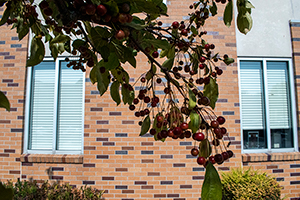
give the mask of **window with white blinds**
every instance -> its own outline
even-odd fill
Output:
[[[67,63],[61,60],[54,61],[45,61],[29,69],[30,77],[28,88],[29,92],[28,124],[25,132],[28,138],[26,146],[29,152],[38,153],[82,153],[82,148],[84,107],[84,73],[79,70],[74,70],[67,67]]]
[[[271,60],[265,59],[257,60],[241,60],[239,73],[240,83],[241,115],[241,126],[243,133],[243,149],[264,149],[268,150],[284,148],[294,148],[294,141],[293,137],[294,133],[291,105],[292,106],[289,73],[289,61]]]

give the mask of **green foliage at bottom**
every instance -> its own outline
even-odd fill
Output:
[[[56,182],[51,184],[47,180],[43,183],[39,184],[35,181],[19,181],[19,180],[15,183],[11,182],[3,183],[4,188],[0,188],[0,193],[3,194],[2,192],[8,189],[12,189],[14,194],[12,199],[15,200],[31,199],[46,200],[75,200],[79,199],[84,200],[97,200],[101,198],[104,191],[89,187],[86,186],[78,188],[72,186],[68,184],[60,184]]]
[[[226,173],[222,173],[223,200],[281,200],[281,188],[279,184],[276,180],[265,173],[253,170],[250,167],[248,170],[234,169]]]

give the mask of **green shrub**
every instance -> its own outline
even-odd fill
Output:
[[[14,200],[32,199],[39,200],[78,200],[76,199],[85,200],[93,200],[100,199],[104,191],[89,187],[85,186],[84,188],[83,186],[79,188],[73,187],[67,183],[65,184],[60,184],[57,182],[51,184],[47,181],[39,185],[36,181],[19,181],[19,180],[15,183],[9,181],[6,183],[2,183],[5,188],[11,188],[14,193]]]
[[[260,199],[267,200],[277,200],[281,199],[281,188],[279,184],[276,180],[265,173],[258,172],[250,168],[247,170],[239,170],[241,169],[234,170],[234,169],[230,171],[232,172],[222,173],[223,198],[223,200],[230,200],[234,199],[243,200],[256,200]]]

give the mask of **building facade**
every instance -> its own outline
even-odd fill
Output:
[[[40,182],[48,180],[68,182],[75,186],[88,185],[105,190],[104,198],[109,199],[162,199],[193,200],[200,199],[205,169],[197,164],[196,159],[189,154],[194,145],[192,139],[156,141],[148,134],[139,138],[140,127],[138,120],[128,108],[122,104],[118,106],[111,99],[109,92],[100,97],[97,87],[90,82],[89,71],[84,73],[67,69],[63,56],[55,61],[49,56],[37,67],[27,69],[25,65],[28,54],[28,37],[19,42],[16,32],[6,25],[0,28],[0,90],[5,92],[11,103],[11,112],[0,109],[0,181],[20,178],[24,180],[34,179]],[[253,29],[245,36],[238,32],[234,23],[229,29],[222,23],[222,6],[218,15],[208,20],[204,29],[208,32],[205,38],[208,42],[216,45],[215,51],[222,55],[226,53],[237,61],[229,66],[219,63],[225,74],[218,78],[220,96],[216,106],[216,115],[224,115],[231,142],[231,149],[235,154],[233,158],[221,165],[215,165],[219,172],[241,167],[246,168],[250,167],[269,173],[281,182],[283,196],[294,200],[300,198],[300,163],[298,126],[299,122],[300,66],[300,3],[295,0],[287,2],[283,5],[282,1],[265,1],[253,0]],[[174,21],[187,20],[186,16],[190,11],[189,6],[194,1],[183,1],[167,0],[169,17],[160,19],[168,26]],[[138,56],[136,69],[126,67],[135,82],[148,66],[146,57]],[[0,16],[3,12],[3,6],[0,10]]]

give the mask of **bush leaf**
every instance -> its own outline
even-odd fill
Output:
[[[10,111],[10,105],[9,101],[5,95],[1,90],[0,93],[0,107],[4,108],[8,111]]]
[[[142,124],[141,131],[139,136],[142,136],[146,134],[150,128],[150,123],[151,125],[149,114],[144,120]]]
[[[199,146],[200,152],[200,156],[201,156],[205,158],[209,157],[211,155],[212,149],[210,143],[208,139],[204,139],[204,140],[200,142]]]
[[[214,166],[213,166],[211,162],[208,162],[206,169],[204,182],[202,186],[201,199],[204,200],[221,200],[222,198],[222,186],[220,178],[218,173]]]

